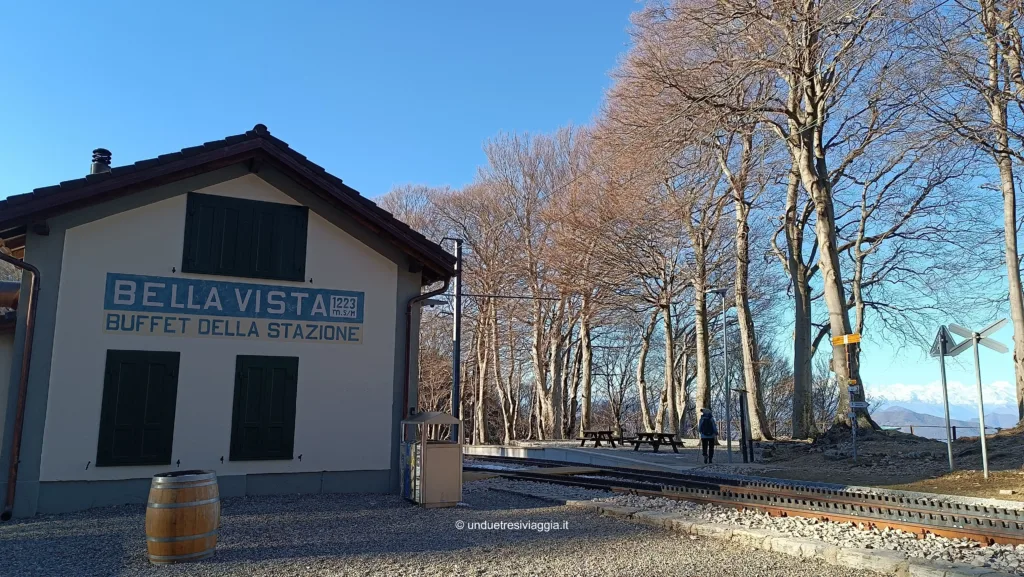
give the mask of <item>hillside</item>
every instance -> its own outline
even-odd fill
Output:
[[[890,406],[871,414],[878,424],[884,427],[901,427],[902,432],[909,432],[909,426],[915,426],[914,434],[927,438],[944,439],[944,418],[941,416],[918,412],[898,406]],[[986,414],[986,427],[995,427],[1006,428],[1014,426],[1017,421],[1015,416],[1003,413]],[[950,425],[958,428],[957,436],[966,436],[977,435],[978,419],[969,420],[951,419]]]

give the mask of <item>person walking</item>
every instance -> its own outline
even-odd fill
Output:
[[[709,408],[701,408],[702,415],[698,423],[698,430],[701,441],[701,449],[705,464],[711,464],[713,460],[714,449],[717,442],[718,430],[717,425]]]

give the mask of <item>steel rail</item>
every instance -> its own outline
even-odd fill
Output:
[[[901,529],[922,536],[928,533],[953,538],[965,538],[988,544],[1024,544],[1024,510],[943,500],[940,495],[903,494],[879,490],[849,490],[846,486],[815,483],[805,485],[790,481],[738,476],[664,472],[614,467],[593,467],[599,477],[580,478],[567,475],[548,474],[541,471],[497,470],[468,466],[464,469],[490,473],[506,478],[535,481],[692,501],[744,509],[758,509],[776,516],[800,516],[838,522],[851,522],[872,527]],[[564,465],[558,462],[504,457],[493,458],[473,455],[468,458],[484,461],[513,462],[549,467]]]
[[[800,498],[811,496],[825,496],[834,501],[844,499],[851,504],[862,504],[869,500],[875,507],[902,508],[940,514],[981,516],[1015,522],[1024,522],[1024,510],[979,503],[965,503],[941,499],[944,495],[906,492],[867,487],[856,487],[834,484],[726,474],[669,472],[620,467],[601,467],[594,468],[626,475],[642,475],[644,479],[683,480],[701,481],[739,487],[760,488],[774,492],[790,491],[789,497]],[[468,457],[477,460],[526,464],[542,467],[559,466],[581,466],[577,463],[506,457],[474,456]]]

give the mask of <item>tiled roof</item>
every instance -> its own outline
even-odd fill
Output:
[[[432,281],[453,276],[455,257],[345,184],[341,180],[293,149],[285,142],[271,135],[265,125],[258,124],[245,134],[235,135],[120,167],[112,167],[109,172],[89,175],[55,185],[39,188],[24,194],[13,195],[0,202],[0,230],[29,225],[53,215],[106,199],[111,196],[129,193],[250,159],[266,159],[279,165],[337,200],[365,224],[390,236],[392,240],[434,273],[428,276]]]

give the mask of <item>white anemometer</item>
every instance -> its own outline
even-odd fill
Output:
[[[1006,325],[1007,319],[1002,319],[979,331],[974,331],[952,323],[948,325],[948,330],[964,338],[962,342],[957,345],[945,326],[941,326],[931,349],[930,354],[940,359],[941,384],[942,384],[947,436],[947,447],[950,469],[954,470],[950,429],[949,407],[944,362],[944,356],[956,356],[969,348],[973,348],[977,389],[979,402],[979,435],[982,451],[983,471],[985,480],[989,477],[986,441],[985,434],[985,422],[983,396],[979,354],[979,344],[1004,355],[1009,350],[1005,345],[987,337]]]

